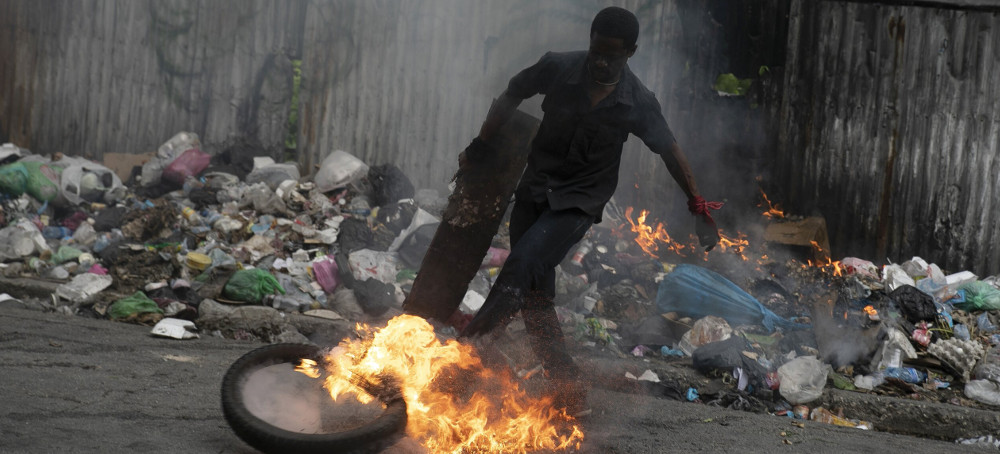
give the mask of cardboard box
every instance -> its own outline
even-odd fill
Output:
[[[133,167],[143,165],[155,156],[155,151],[143,154],[109,153],[103,153],[103,165],[113,170],[124,183],[130,178]]]
[[[830,248],[825,219],[821,217],[810,217],[797,221],[787,221],[771,223],[766,229],[764,236],[765,241],[772,243],[809,247],[813,249],[813,259],[817,261],[828,261],[831,257]]]

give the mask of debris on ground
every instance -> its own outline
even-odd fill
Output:
[[[448,200],[435,190],[416,187],[393,165],[370,166],[346,151],[332,152],[311,174],[255,142],[240,139],[215,151],[188,131],[170,138],[124,181],[110,167],[81,158],[40,156],[9,144],[2,147],[0,171],[0,269],[3,278],[31,278],[59,286],[39,307],[66,313],[148,325],[154,335],[179,340],[209,335],[266,342],[328,340],[322,329],[298,330],[290,321],[291,314],[321,323],[382,323],[398,315]],[[1000,278],[963,271],[949,273],[919,257],[880,266],[859,257],[831,258],[823,218],[778,217],[769,209],[762,238],[723,234],[719,250],[709,254],[667,236],[661,225],[645,225],[646,212],[634,219],[632,207],[622,210],[612,200],[603,218],[557,269],[557,313],[577,358],[629,358],[643,363],[615,375],[662,396],[855,428],[878,429],[877,425],[826,405],[820,397],[830,389],[987,409],[1000,408]],[[452,337],[481,305],[509,252],[509,234],[502,224],[456,315],[436,328]],[[537,358],[510,353],[505,360],[524,380],[540,376]],[[698,387],[664,371],[681,367],[700,377]],[[515,320],[505,331],[508,339],[523,339],[524,324]],[[995,437],[958,440],[963,444],[996,445]],[[0,294],[0,298],[22,302],[27,296]]]

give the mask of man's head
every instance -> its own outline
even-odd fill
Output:
[[[608,84],[617,82],[628,58],[632,56],[637,48],[636,43],[638,36],[639,25],[637,19],[630,11],[617,7],[609,7],[600,11],[595,17],[592,23],[590,39],[590,46],[587,59],[587,68],[592,78],[599,83]]]

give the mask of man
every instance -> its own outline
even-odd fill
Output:
[[[555,269],[575,243],[581,240],[592,224],[600,222],[602,211],[616,189],[623,144],[630,133],[639,137],[652,152],[659,154],[674,179],[688,198],[690,211],[696,215],[696,228],[701,244],[710,250],[719,240],[718,232],[708,210],[722,205],[706,202],[699,194],[690,167],[666,123],[656,98],[625,65],[637,49],[638,21],[632,13],[616,6],[602,9],[592,21],[589,51],[545,54],[537,63],[515,75],[491,108],[477,138],[460,156],[460,165],[486,165],[493,155],[488,143],[524,99],[542,93],[543,117],[528,157],[526,169],[516,189],[510,220],[511,252],[483,306],[461,333],[463,337],[477,336],[503,325],[520,310],[533,348],[545,367],[545,375],[557,385],[556,403],[572,411],[580,409],[585,395],[578,383],[579,370],[567,352],[554,307]]]

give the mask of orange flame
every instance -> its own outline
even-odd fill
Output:
[[[634,240],[646,254],[654,258],[658,257],[657,252],[661,243],[666,249],[681,257],[686,257],[685,249],[696,252],[699,248],[699,238],[693,234],[690,237],[690,242],[686,245],[672,239],[666,231],[663,223],[657,223],[656,228],[646,224],[646,219],[649,214],[648,210],[641,210],[637,219],[633,221],[631,217],[634,207],[627,207],[625,214],[627,219],[631,226],[631,231],[637,235]],[[728,236],[719,228],[719,250],[724,252],[730,251],[740,256],[743,261],[750,261],[744,253],[749,246],[746,233],[738,232],[735,237]],[[704,252],[704,259],[708,261],[708,252]]]
[[[840,261],[832,261],[827,252],[815,241],[810,241],[810,243],[818,254],[823,257],[814,263],[812,260],[808,260],[808,265],[817,267],[834,276],[843,276],[845,268]]]
[[[578,449],[584,435],[571,417],[553,408],[551,397],[530,397],[512,377],[483,367],[472,346],[459,343],[455,340],[440,341],[429,324],[422,318],[410,315],[400,315],[389,321],[386,327],[377,330],[358,324],[363,340],[345,340],[326,357],[329,374],[324,385],[335,400],[343,394],[352,395],[364,404],[373,399],[355,386],[356,374],[373,381],[387,373],[399,378],[408,413],[407,434],[433,453],[510,452],[525,453],[538,450]],[[459,370],[472,376],[490,392],[476,392],[466,398],[447,391],[442,383]]]
[[[659,247],[657,243],[663,243],[667,249],[672,251],[682,257],[686,256],[682,251],[686,246],[673,240],[664,228],[663,223],[658,223],[655,228],[645,224],[645,221],[648,214],[648,210],[642,210],[639,216],[634,223],[631,217],[633,211],[633,207],[626,207],[626,218],[631,225],[631,231],[637,234],[635,241],[647,254],[656,258]]]
[[[720,238],[719,246],[721,251],[725,252],[730,249],[744,261],[749,261],[748,257],[744,253],[745,249],[749,246],[749,242],[746,238],[746,234],[737,231],[737,235],[735,238],[726,236],[720,228],[719,232]]]
[[[784,211],[780,210],[778,205],[772,203],[762,189],[760,189],[761,194],[765,203],[767,204],[768,208],[766,211],[761,214],[764,216],[773,219],[779,219],[785,217]]]
[[[878,321],[879,319],[879,315],[876,309],[871,305],[866,305],[863,310],[867,313],[870,319],[874,321]]]

